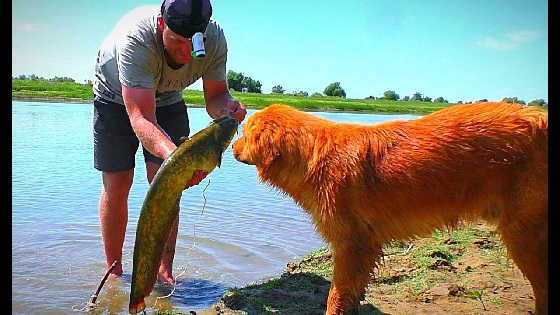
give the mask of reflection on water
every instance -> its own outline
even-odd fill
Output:
[[[14,314],[76,314],[72,308],[82,308],[95,291],[104,273],[104,254],[100,233],[97,204],[101,187],[101,174],[93,168],[92,125],[92,104],[72,104],[21,102],[13,101],[12,106],[12,310]],[[320,237],[316,234],[308,216],[290,199],[260,183],[253,167],[234,161],[230,146],[223,156],[222,166],[211,173],[201,184],[190,188],[182,194],[179,231],[174,267],[177,284],[171,298],[157,299],[170,293],[173,288],[157,285],[146,301],[148,306],[167,309],[172,307],[181,311],[198,310],[212,306],[228,287],[241,286],[281,273],[287,262],[324,245]],[[98,298],[99,305],[94,314],[128,314],[128,303],[135,231],[140,209],[148,186],[141,152],[137,153],[134,179],[129,198],[129,219],[123,251],[123,278],[107,280]],[[338,121],[373,123],[395,119],[407,119],[415,117],[410,115],[382,115],[335,113],[313,113],[319,116]],[[192,135],[211,122],[203,108],[189,108]]]

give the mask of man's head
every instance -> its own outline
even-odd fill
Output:
[[[191,53],[192,47],[191,37],[197,32],[204,33],[209,22],[212,12],[212,7],[209,0],[164,0],[161,7],[161,18],[158,19],[158,23],[163,35],[163,43],[168,55],[176,64],[184,64],[190,62],[192,59]]]

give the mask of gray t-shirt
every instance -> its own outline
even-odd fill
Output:
[[[122,94],[122,85],[134,88],[154,88],[156,92],[156,107],[164,106],[176,103],[182,99],[182,91],[202,77],[212,80],[226,80],[227,43],[222,29],[214,20],[210,20],[204,35],[206,39],[204,44],[207,55],[203,58],[194,58],[187,64],[176,70],[168,66],[165,57],[161,31],[157,30],[157,18],[160,14],[160,6],[144,6],[133,10],[122,18],[100,47],[95,64],[95,77],[93,87],[94,95],[124,105]]]

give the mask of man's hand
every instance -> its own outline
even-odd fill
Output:
[[[225,111],[225,114],[229,115],[234,118],[240,123],[243,121],[246,115],[246,107],[240,102],[232,98],[228,99],[224,107]]]
[[[246,115],[246,109],[244,105],[231,96],[227,87],[227,83],[225,80],[221,81],[216,81],[205,79],[203,78],[203,84],[207,113],[214,119],[229,115],[236,119],[240,123],[243,121]]]
[[[200,170],[196,170],[193,174],[192,178],[188,181],[183,190],[184,190],[192,186],[197,185],[208,175],[208,172],[207,172]]]

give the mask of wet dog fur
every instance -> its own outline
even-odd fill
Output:
[[[236,160],[255,166],[262,181],[285,192],[310,214],[318,232],[331,247],[333,252],[334,273],[328,298],[326,314],[349,314],[357,311],[370,275],[381,256],[381,248],[393,239],[403,240],[429,234],[437,228],[454,226],[461,220],[483,219],[495,225],[511,257],[533,286],[537,314],[548,314],[548,113],[536,107],[492,102],[452,106],[414,120],[394,121],[370,125],[335,122],[279,104],[272,105],[250,116],[243,127],[242,136],[233,144],[233,153]]]

